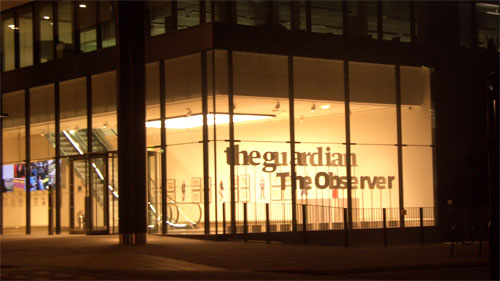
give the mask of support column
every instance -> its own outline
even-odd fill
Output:
[[[145,116],[145,2],[127,1],[117,1],[117,15],[116,19],[117,27],[117,49],[118,53],[117,72],[117,97],[118,121],[119,185],[120,189],[119,204],[119,222],[120,244],[138,245],[146,243],[147,222],[146,217],[146,139]]]

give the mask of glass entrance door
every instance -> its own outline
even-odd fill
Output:
[[[100,155],[83,156],[75,157],[70,159],[70,233],[103,234],[109,233],[108,188],[108,158],[107,154],[98,154]]]

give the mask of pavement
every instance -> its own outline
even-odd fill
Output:
[[[481,258],[479,255],[479,243],[470,246],[456,245],[454,255],[450,257],[450,244],[410,245],[382,247],[346,247],[278,244],[257,242],[200,240],[185,238],[149,235],[147,244],[137,246],[119,245],[117,235],[66,235],[32,235],[0,236],[1,256],[1,280],[200,280],[355,280],[359,279],[428,280],[485,280],[489,278],[488,255],[488,244],[483,242]]]

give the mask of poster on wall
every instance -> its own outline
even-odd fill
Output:
[[[250,200],[250,195],[249,188],[243,188],[239,189],[239,191],[240,195],[239,195],[241,202],[249,202]]]
[[[167,192],[174,192],[175,190],[175,179],[168,179],[166,180],[167,188]]]
[[[201,203],[201,194],[200,190],[193,190],[192,193],[192,202],[195,203]]]
[[[192,178],[191,181],[191,188],[193,191],[197,191],[201,190],[201,178],[199,177],[195,177],[197,178]]]

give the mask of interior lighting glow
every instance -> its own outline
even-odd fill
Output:
[[[43,19],[48,20],[51,18],[48,16],[43,16]]]
[[[66,131],[62,131],[63,133],[73,146],[76,148],[80,155],[83,155],[83,153],[79,146]],[[73,129],[72,131],[71,129],[70,133],[74,133]]]
[[[203,126],[203,114],[196,114],[189,116],[184,116],[169,118],[165,120],[165,128],[172,129],[185,129],[199,127]],[[246,114],[233,114],[233,122],[237,123],[267,119],[275,117],[275,115],[268,115]],[[230,121],[229,114],[225,113],[215,113],[215,125],[228,124]],[[159,120],[146,121],[146,128],[161,128],[161,121]],[[214,126],[214,114],[210,112],[207,116],[207,126]]]
[[[329,109],[330,108],[330,104],[326,104],[319,106],[323,109]]]
[[[98,175],[101,180],[104,180],[104,178],[102,174],[98,168],[96,167],[95,163],[92,163],[93,168],[94,168]]]
[[[87,7],[86,4],[79,4],[79,7],[82,8],[86,8]]]
[[[11,24],[7,26],[9,27],[9,28],[13,30],[18,29],[20,29],[13,24]]]

